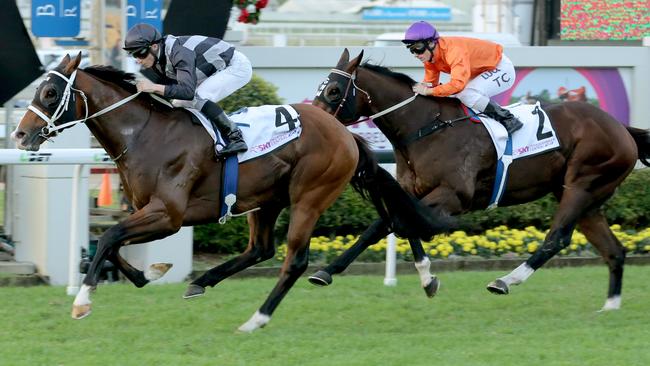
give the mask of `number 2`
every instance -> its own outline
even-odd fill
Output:
[[[536,137],[538,141],[548,138],[553,136],[552,130],[545,133],[542,133],[544,127],[545,119],[545,115],[543,111],[539,110],[539,106],[535,106],[535,108],[532,112],[532,114],[537,114],[538,116],[539,122]]]

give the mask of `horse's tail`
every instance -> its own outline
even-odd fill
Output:
[[[419,200],[404,190],[390,173],[380,167],[374,155],[363,138],[353,134],[359,150],[359,160],[355,174],[351,182],[352,187],[365,198],[370,200],[374,205],[383,221],[388,224],[397,235],[408,238],[421,238],[427,241],[434,235],[451,230],[455,226],[453,218],[447,216],[437,215],[435,211],[422,204]]]
[[[650,163],[648,160],[650,157],[650,131],[648,130],[631,127],[626,127],[626,128],[633,138],[637,146],[638,152],[638,156],[641,163],[645,165],[650,167]]]

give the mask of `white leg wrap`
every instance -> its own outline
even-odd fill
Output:
[[[86,284],[82,285],[74,300],[73,305],[86,305],[91,304],[90,297],[90,292],[92,288]]]
[[[250,333],[266,325],[270,320],[270,316],[263,314],[258,311],[256,311],[252,317],[245,323],[238,328],[239,331],[246,332]]]
[[[419,274],[421,282],[422,287],[426,287],[432,280],[432,276],[430,272],[430,265],[431,263],[428,257],[424,257],[423,261],[417,262],[416,261],[415,266]]]
[[[499,279],[505,282],[508,286],[513,285],[517,285],[524,282],[526,280],[535,272],[527,263],[523,263],[519,266],[509,274]]]
[[[621,305],[621,296],[619,295],[620,296],[615,296],[607,299],[601,311],[617,310],[620,309]]]

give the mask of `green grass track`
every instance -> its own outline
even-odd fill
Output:
[[[514,365],[591,365],[650,365],[650,267],[628,266],[625,273],[622,310],[597,314],[605,299],[608,275],[605,266],[541,270],[507,296],[490,295],[484,287],[503,272],[463,272],[441,273],[442,287],[436,299],[426,298],[415,275],[399,277],[397,287],[385,287],[381,276],[338,276],[331,287],[317,289],[302,277],[277,310],[268,326],[251,334],[239,334],[235,329],[248,319],[262,303],[275,283],[275,278],[232,279],[209,289],[204,297],[190,300],[180,298],[186,285],[151,285],[139,290],[129,284],[101,285],[93,296],[93,314],[85,319],[76,322],[69,317],[72,300],[61,287],[0,288],[0,365],[280,365],[285,366],[324,365],[429,365]]]

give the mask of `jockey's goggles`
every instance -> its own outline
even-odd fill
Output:
[[[147,57],[149,53],[149,47],[143,47],[128,53],[133,57],[139,59],[143,59]]]
[[[411,53],[416,55],[420,55],[427,51],[428,47],[427,42],[419,41],[412,44],[408,45],[407,46],[407,47]]]

